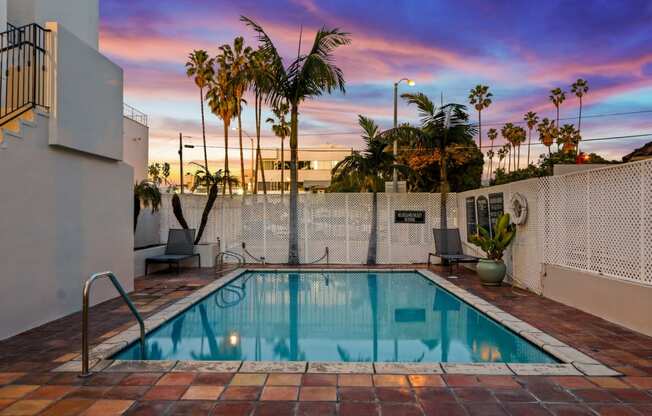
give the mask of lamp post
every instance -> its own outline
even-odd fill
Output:
[[[394,83],[394,99],[393,126],[395,130],[397,127],[397,104],[398,90],[398,86],[402,81],[406,81],[409,86],[414,86],[415,82],[412,80],[407,78],[403,78],[398,81]],[[395,167],[393,170],[393,192],[396,193],[398,192],[398,175]],[[396,138],[393,143],[393,154],[395,158],[397,157],[398,149]]]
[[[191,136],[184,136],[180,131],[179,136],[179,149],[178,151],[180,162],[179,170],[180,174],[180,194],[184,194],[183,171],[183,148],[194,148],[194,145],[184,145],[183,143],[183,139],[184,137],[189,138],[191,138]]]

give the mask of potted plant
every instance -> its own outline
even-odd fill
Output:
[[[505,250],[513,240],[516,234],[516,226],[510,222],[510,215],[506,213],[500,216],[497,220],[493,235],[491,235],[484,227],[479,227],[479,233],[471,237],[471,242],[481,248],[486,254],[487,259],[480,259],[477,268],[477,272],[482,284],[488,286],[500,286],[506,274],[506,267],[502,259]]]

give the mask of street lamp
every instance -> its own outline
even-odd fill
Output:
[[[179,134],[179,148],[178,152],[180,160],[180,164],[179,168],[180,174],[180,193],[182,194],[184,193],[183,174],[183,149],[184,147],[189,148],[194,148],[194,145],[184,145],[183,142],[183,138],[192,138],[192,136],[183,136],[181,132]]]
[[[395,130],[397,127],[397,106],[398,90],[398,86],[402,81],[406,81],[407,85],[414,86],[416,83],[412,80],[407,78],[403,78],[398,81],[394,83],[394,111],[393,126]],[[393,192],[396,193],[398,192],[398,177],[396,167],[393,170]],[[395,139],[393,143],[393,154],[396,159],[398,151],[397,144],[397,140]]]

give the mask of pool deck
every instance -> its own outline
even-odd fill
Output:
[[[78,415],[142,414],[147,415],[206,414],[221,415],[323,415],[332,414],[355,415],[551,415],[652,415],[652,339],[596,317],[530,293],[508,287],[486,288],[479,284],[473,272],[462,269],[454,274],[461,276],[451,282],[623,374],[617,377],[593,376],[553,376],[422,374],[327,374],[251,373],[175,371],[163,366],[160,370],[103,372],[86,379],[78,378],[76,372],[56,372],[50,371],[78,357],[81,341],[79,312],[0,342],[0,416],[21,414]],[[150,317],[213,281],[212,269],[187,269],[181,275],[161,273],[136,280],[136,291],[130,296],[145,318]],[[133,326],[133,317],[119,298],[91,308],[90,320],[92,345],[98,345]],[[447,273],[434,266],[431,271],[443,276]],[[404,268],[384,265],[380,268]]]

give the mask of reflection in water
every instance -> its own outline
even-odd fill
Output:
[[[147,359],[323,361],[472,362],[529,362],[546,363],[555,362],[548,355],[416,273],[331,273],[247,273],[150,334],[147,339]],[[119,354],[116,358],[139,359],[139,349],[137,343]]]

